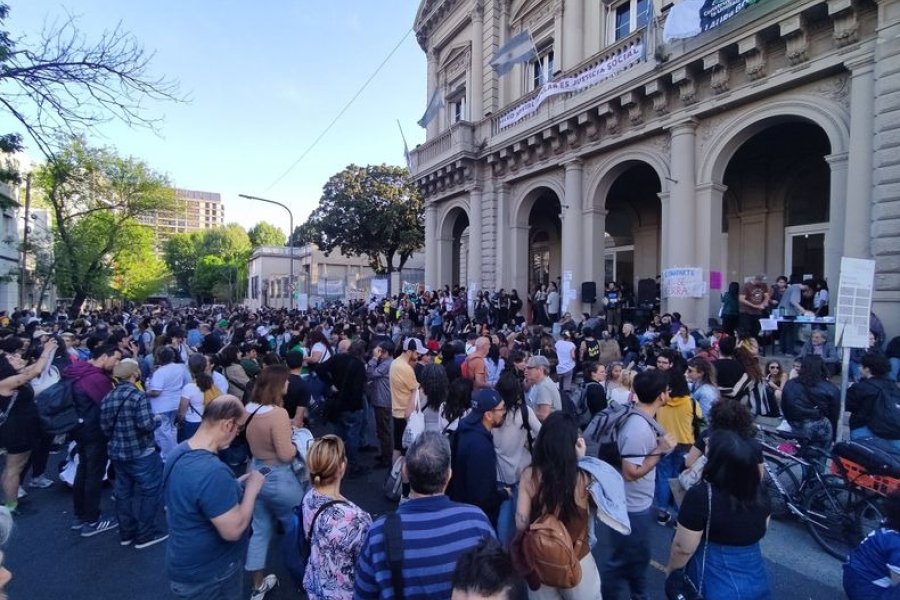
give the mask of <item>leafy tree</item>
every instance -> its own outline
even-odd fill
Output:
[[[149,227],[133,222],[125,224],[121,233],[124,238],[124,243],[115,254],[111,287],[118,295],[127,300],[139,302],[161,289],[170,276],[165,262],[155,252],[154,233]]]
[[[388,274],[403,267],[412,254],[424,245],[423,200],[410,180],[406,169],[387,165],[365,166],[350,165],[342,171],[331,177],[324,187],[320,203],[300,230],[300,236],[315,242],[327,254],[337,248],[346,256],[365,254],[369,257],[371,267],[377,274]]]
[[[49,159],[34,175],[35,187],[53,214],[57,285],[61,294],[73,296],[70,315],[77,318],[84,300],[90,297],[104,297],[109,289],[110,278],[115,270],[115,257],[132,243],[128,231],[139,218],[158,210],[170,209],[175,203],[175,194],[165,177],[155,172],[144,163],[132,158],[123,158],[110,149],[88,147],[82,139],[76,137],[65,149]]]
[[[41,151],[49,157],[54,154],[59,141],[108,121],[119,120],[131,125],[154,127],[158,120],[146,112],[147,100],[181,101],[177,83],[151,74],[150,65],[152,57],[131,34],[119,27],[105,32],[96,41],[88,41],[78,28],[74,17],[58,22],[51,22],[36,36],[30,38],[22,35],[14,37],[6,30],[6,21],[10,13],[9,5],[0,2],[0,83],[5,91],[0,96],[0,108],[19,122]],[[23,138],[19,132],[0,136],[0,153],[21,151]],[[0,178],[14,180],[18,177],[14,169],[5,164],[0,170]]]
[[[247,282],[247,262],[253,249],[247,231],[234,222],[224,227],[173,236],[164,245],[165,261],[182,291],[199,301],[218,300],[233,302],[240,299]]]
[[[193,232],[174,235],[163,243],[163,253],[164,259],[178,286],[180,295],[188,297],[191,293],[191,282],[199,257],[199,248],[202,241],[202,232]]]
[[[254,248],[261,246],[284,246],[286,242],[286,236],[279,228],[267,222],[263,221],[258,223],[249,230],[248,233],[251,244]]]
[[[217,255],[226,261],[248,259],[252,251],[252,246],[247,231],[237,223],[230,223],[223,227],[200,231],[200,244],[198,250],[201,256],[208,255]]]

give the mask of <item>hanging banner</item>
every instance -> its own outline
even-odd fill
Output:
[[[596,66],[578,75],[549,82],[542,86],[536,96],[512,109],[500,117],[498,126],[502,129],[515,123],[536,111],[545,100],[555,95],[579,91],[615,76],[624,70],[640,61],[644,56],[644,41],[625,47],[621,52],[610,57],[600,63]]]
[[[386,296],[388,292],[388,280],[385,278],[372,278],[370,281],[370,295],[379,298]]]
[[[704,296],[708,290],[703,275],[703,270],[699,268],[677,268],[664,270],[662,274],[662,296],[668,298],[699,298]]]
[[[871,307],[874,283],[875,261],[871,260],[846,257],[842,257],[836,309],[836,345],[847,348],[868,348]]]
[[[693,37],[718,26],[732,18],[746,8],[757,3],[762,0],[683,0],[672,7],[667,16],[663,31],[663,42],[667,43],[675,39],[684,39]]]

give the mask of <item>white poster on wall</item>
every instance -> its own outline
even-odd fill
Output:
[[[702,298],[707,292],[707,285],[703,275],[703,270],[699,268],[675,268],[664,270],[662,274],[662,296],[666,298]]]
[[[875,267],[875,260],[842,257],[835,318],[836,326],[836,345],[848,348],[868,348],[868,340]]]

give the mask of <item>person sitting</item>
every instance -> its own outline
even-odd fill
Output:
[[[808,355],[801,359],[799,375],[785,384],[782,395],[782,410],[785,418],[794,432],[809,440],[809,444],[822,448],[829,448],[833,440],[840,406],[840,390],[828,380],[824,362],[820,356]]]
[[[851,414],[849,422],[851,440],[859,440],[871,438],[878,438],[884,440],[893,447],[900,451],[900,429],[896,429],[896,419],[892,419],[884,413],[885,402],[892,403],[898,394],[896,384],[888,379],[890,365],[884,354],[869,352],[860,359],[862,379],[847,390],[846,407]]]
[[[888,498],[883,510],[885,518],[883,525],[864,539],[856,549],[852,550],[843,566],[843,588],[849,600],[888,600],[900,597],[900,493],[894,492]]]
[[[801,359],[807,356],[817,356],[822,358],[830,378],[840,373],[841,367],[841,357],[833,345],[827,341],[825,333],[820,330],[814,330],[810,335],[810,339],[804,344],[799,355]]]

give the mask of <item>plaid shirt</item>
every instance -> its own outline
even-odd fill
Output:
[[[122,382],[103,398],[101,409],[101,428],[109,440],[108,451],[110,459],[124,461],[138,459],[155,446],[153,432],[159,424],[151,410],[149,397],[130,382]]]

